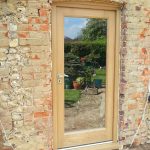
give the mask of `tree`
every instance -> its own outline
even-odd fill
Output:
[[[85,75],[83,75],[84,73],[84,64],[80,62],[80,58],[76,55],[71,52],[67,53],[65,53],[65,74],[69,75],[70,78],[74,80],[78,77],[83,76]]]
[[[107,20],[105,19],[101,19],[91,18],[90,20],[89,18],[85,28],[82,29],[80,35],[76,38],[79,39],[86,40],[90,40],[95,41],[93,40],[98,40],[98,39],[106,37],[107,33]]]

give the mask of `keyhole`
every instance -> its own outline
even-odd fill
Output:
[[[60,79],[58,79],[58,83],[61,84],[62,82],[62,80]]]

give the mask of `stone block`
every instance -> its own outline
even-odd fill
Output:
[[[10,23],[8,26],[8,30],[11,31],[17,31],[17,24]]]
[[[1,53],[0,51],[0,61],[4,61],[8,58],[7,57],[6,53]]]
[[[19,121],[23,120],[23,113],[18,113],[14,112],[13,111],[12,116],[13,121]]]
[[[9,46],[14,48],[15,47],[19,46],[18,45],[18,39],[10,39],[9,42]]]

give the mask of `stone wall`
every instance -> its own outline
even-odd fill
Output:
[[[4,130],[3,133],[3,146],[10,146],[10,143],[14,149],[21,150],[31,150],[29,149],[37,150],[41,150],[52,149],[52,108],[51,75],[51,71],[52,67],[51,60],[51,14],[50,10],[51,8],[49,0],[22,0],[18,1],[13,0],[9,1],[5,2],[6,1],[1,1],[0,6],[1,6],[0,11],[1,14],[0,19],[0,81],[0,118],[4,127],[6,131],[7,139],[4,135]],[[1,126],[1,130],[3,129]]]
[[[121,24],[121,49],[120,54],[121,62],[120,71],[121,69],[120,76],[121,80],[120,81],[120,97],[119,104],[120,102],[119,113],[120,114],[119,121],[119,137],[120,143],[126,145],[130,144],[138,127],[141,122],[143,111],[145,104],[147,96],[148,88],[148,83],[150,75],[150,45],[148,41],[150,40],[149,35],[150,31],[149,20],[150,14],[149,16],[150,11],[149,7],[150,5],[150,1],[140,0],[136,1],[132,0],[124,1],[126,4],[122,11]],[[148,104],[146,114],[143,122],[141,126],[139,134],[136,137],[134,143],[136,145],[147,142],[149,142],[148,129],[150,125],[149,122],[150,115],[148,111],[149,111],[149,106]]]
[[[51,73],[52,69],[51,54],[51,0],[0,0],[0,142],[0,149],[33,150],[52,150],[53,145],[52,116],[52,106]],[[120,82],[119,131],[119,136],[120,144],[126,145],[130,143],[140,123],[143,110],[146,100],[147,86],[150,75],[150,46],[149,42],[150,30],[150,4],[149,0],[126,0],[121,16],[121,47],[120,54],[121,58],[120,73],[121,80]],[[147,112],[139,134],[136,138],[134,144],[138,145],[141,143],[150,142],[150,129],[150,115],[147,108]]]

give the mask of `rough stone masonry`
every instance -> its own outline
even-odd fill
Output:
[[[0,150],[52,150],[53,144],[53,132],[52,128],[53,124],[52,119],[52,92],[51,81],[53,80],[51,76],[52,69],[51,48],[51,33],[53,32],[51,29],[51,12],[52,0],[0,0]],[[120,145],[129,145],[141,121],[142,114],[146,99],[147,89],[148,82],[150,78],[150,0],[118,0],[118,2],[123,2],[124,6],[121,11],[121,28],[120,69],[120,88],[119,111],[119,120],[118,125]],[[148,105],[145,118],[140,131],[134,142],[135,145],[147,143],[150,143],[150,109]]]

